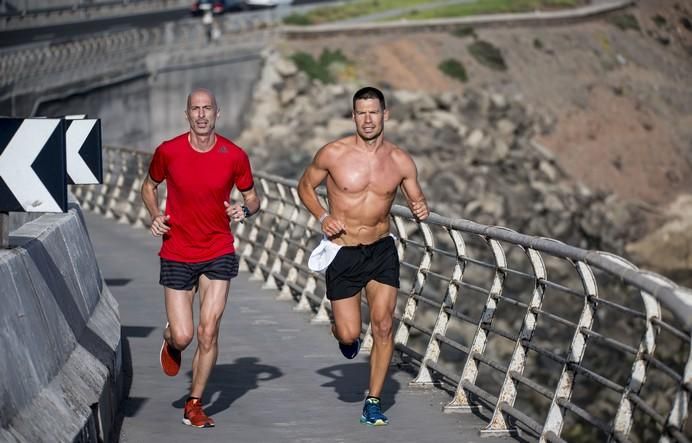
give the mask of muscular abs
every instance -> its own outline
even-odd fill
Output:
[[[347,153],[330,168],[327,183],[327,188],[331,214],[346,225],[345,233],[332,240],[336,243],[346,245],[370,244],[388,234],[390,229],[389,213],[399,185],[402,179],[401,173],[391,156],[392,148],[387,148],[383,153],[367,154],[352,151]]]

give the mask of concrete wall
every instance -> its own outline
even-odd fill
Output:
[[[190,129],[184,114],[187,95],[193,88],[202,87],[209,89],[215,93],[221,112],[216,128],[219,133],[232,139],[239,136],[248,110],[251,106],[252,92],[262,66],[262,60],[258,51],[237,50],[228,50],[229,54],[209,61],[209,65],[203,67],[195,66],[162,72],[147,77],[92,90],[82,94],[77,94],[58,100],[43,102],[37,111],[37,115],[51,116],[66,115],[72,113],[86,113],[92,118],[100,118],[102,122],[102,136],[104,144],[152,152],[158,144]]]
[[[10,233],[10,249],[0,251],[0,293],[3,299],[0,314],[0,393],[0,442],[36,442],[109,441],[122,391],[120,374],[122,367],[120,325],[117,303],[103,282],[79,207],[72,199],[69,212],[65,214],[48,214],[24,224]]]

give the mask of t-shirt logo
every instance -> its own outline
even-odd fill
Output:
[[[219,149],[220,153],[228,153],[228,148],[225,146],[221,146],[220,151]]]

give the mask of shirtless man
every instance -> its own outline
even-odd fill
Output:
[[[417,169],[410,155],[384,138],[383,129],[388,116],[383,94],[377,88],[365,87],[356,92],[353,98],[353,117],[357,134],[331,142],[319,150],[301,178],[298,187],[299,196],[306,207],[320,222],[324,236],[341,247],[325,271],[327,298],[331,301],[333,320],[332,331],[344,356],[351,359],[357,355],[361,341],[361,289],[365,289],[370,315],[373,340],[370,362],[369,394],[364,405],[360,423],[376,426],[388,424],[388,418],[381,413],[380,396],[393,353],[393,318],[399,284],[399,262],[394,239],[390,234],[390,211],[399,185],[414,216],[423,221],[429,214],[425,198],[417,179]],[[326,179],[329,210],[322,207],[314,190]]]

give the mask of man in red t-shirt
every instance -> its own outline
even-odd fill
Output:
[[[160,284],[164,287],[165,303],[168,322],[159,358],[165,375],[174,376],[179,372],[182,352],[191,342],[194,336],[193,304],[195,289],[199,289],[200,311],[197,332],[197,347],[192,362],[192,379],[190,395],[185,403],[183,423],[199,428],[214,427],[214,422],[202,409],[202,395],[217,358],[219,325],[226,303],[231,278],[237,275],[238,265],[229,221],[242,221],[259,210],[260,202],[255,190],[251,168],[247,154],[231,141],[215,133],[215,123],[220,113],[214,95],[206,89],[196,89],[188,95],[186,114],[190,127],[190,131],[162,143],[155,152],[141,190],[142,199],[151,217],[151,231],[154,236],[162,236]],[[168,191],[165,214],[159,210],[158,185],[165,180]],[[242,193],[243,204],[230,204],[229,199],[234,185]]]

